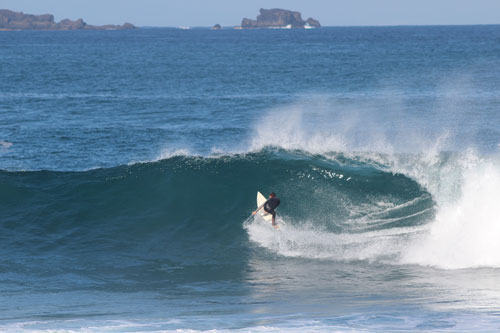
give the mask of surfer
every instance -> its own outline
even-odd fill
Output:
[[[272,225],[276,227],[275,218],[276,214],[275,210],[280,204],[280,200],[276,195],[274,192],[271,192],[267,201],[259,207],[257,208],[258,209],[251,214],[254,215],[261,209],[264,208],[264,209],[267,213],[272,215]]]

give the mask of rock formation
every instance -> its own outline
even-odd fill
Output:
[[[210,29],[215,30],[221,30],[222,28],[223,27],[219,24],[216,24]]]
[[[242,19],[241,28],[284,28],[288,27],[293,28],[315,27],[317,28],[321,27],[320,22],[312,18],[310,18],[306,21],[303,20],[300,12],[293,11],[281,9],[260,9],[260,15],[258,15],[256,20],[252,20],[247,18]]]
[[[308,24],[310,27],[319,28],[321,27],[321,25],[319,21],[315,19],[311,18],[308,18],[306,22],[306,26]]]
[[[35,15],[25,14],[21,12],[16,12],[3,9],[5,10],[0,10],[0,30],[82,30],[80,29],[89,30],[110,30],[133,29],[137,28],[128,22],[121,26],[117,25],[93,26],[86,23],[81,19],[74,21],[67,19],[63,20],[58,23],[54,22],[54,16],[49,14],[41,15]]]

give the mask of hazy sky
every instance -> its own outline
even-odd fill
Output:
[[[256,18],[259,8],[282,8],[300,11],[304,19],[311,17],[318,19],[323,25],[330,26],[363,25],[415,25],[438,24],[500,24],[500,0],[307,0],[266,0],[107,0],[0,0],[0,9],[4,8],[27,13],[39,14],[48,13],[54,14],[57,21],[67,18],[73,19],[82,18],[89,24],[121,24],[127,21],[139,26],[211,26],[218,23],[224,26],[240,25],[242,17]]]

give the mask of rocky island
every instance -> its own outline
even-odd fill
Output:
[[[302,18],[300,12],[281,9],[263,9],[261,8],[256,20],[246,18],[242,19],[241,28],[245,29],[260,28],[317,28],[321,27],[320,22],[312,18],[308,18],[305,22]]]
[[[122,25],[111,25],[97,26],[89,25],[81,19],[73,21],[68,19],[64,19],[57,24],[54,20],[54,16],[50,14],[38,15],[25,14],[21,12],[16,12],[4,9],[0,11],[0,30],[112,30],[133,29],[137,28],[128,22]]]

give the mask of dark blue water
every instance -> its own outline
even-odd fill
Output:
[[[141,29],[133,31],[0,32],[0,330],[13,331],[162,331],[166,330],[317,331],[493,331],[500,328],[500,254],[500,209],[496,203],[500,194],[500,110],[500,26],[443,26],[435,27],[361,27],[308,30],[275,30]],[[257,191],[276,192],[283,202],[278,209],[278,231],[258,217],[250,218]]]

